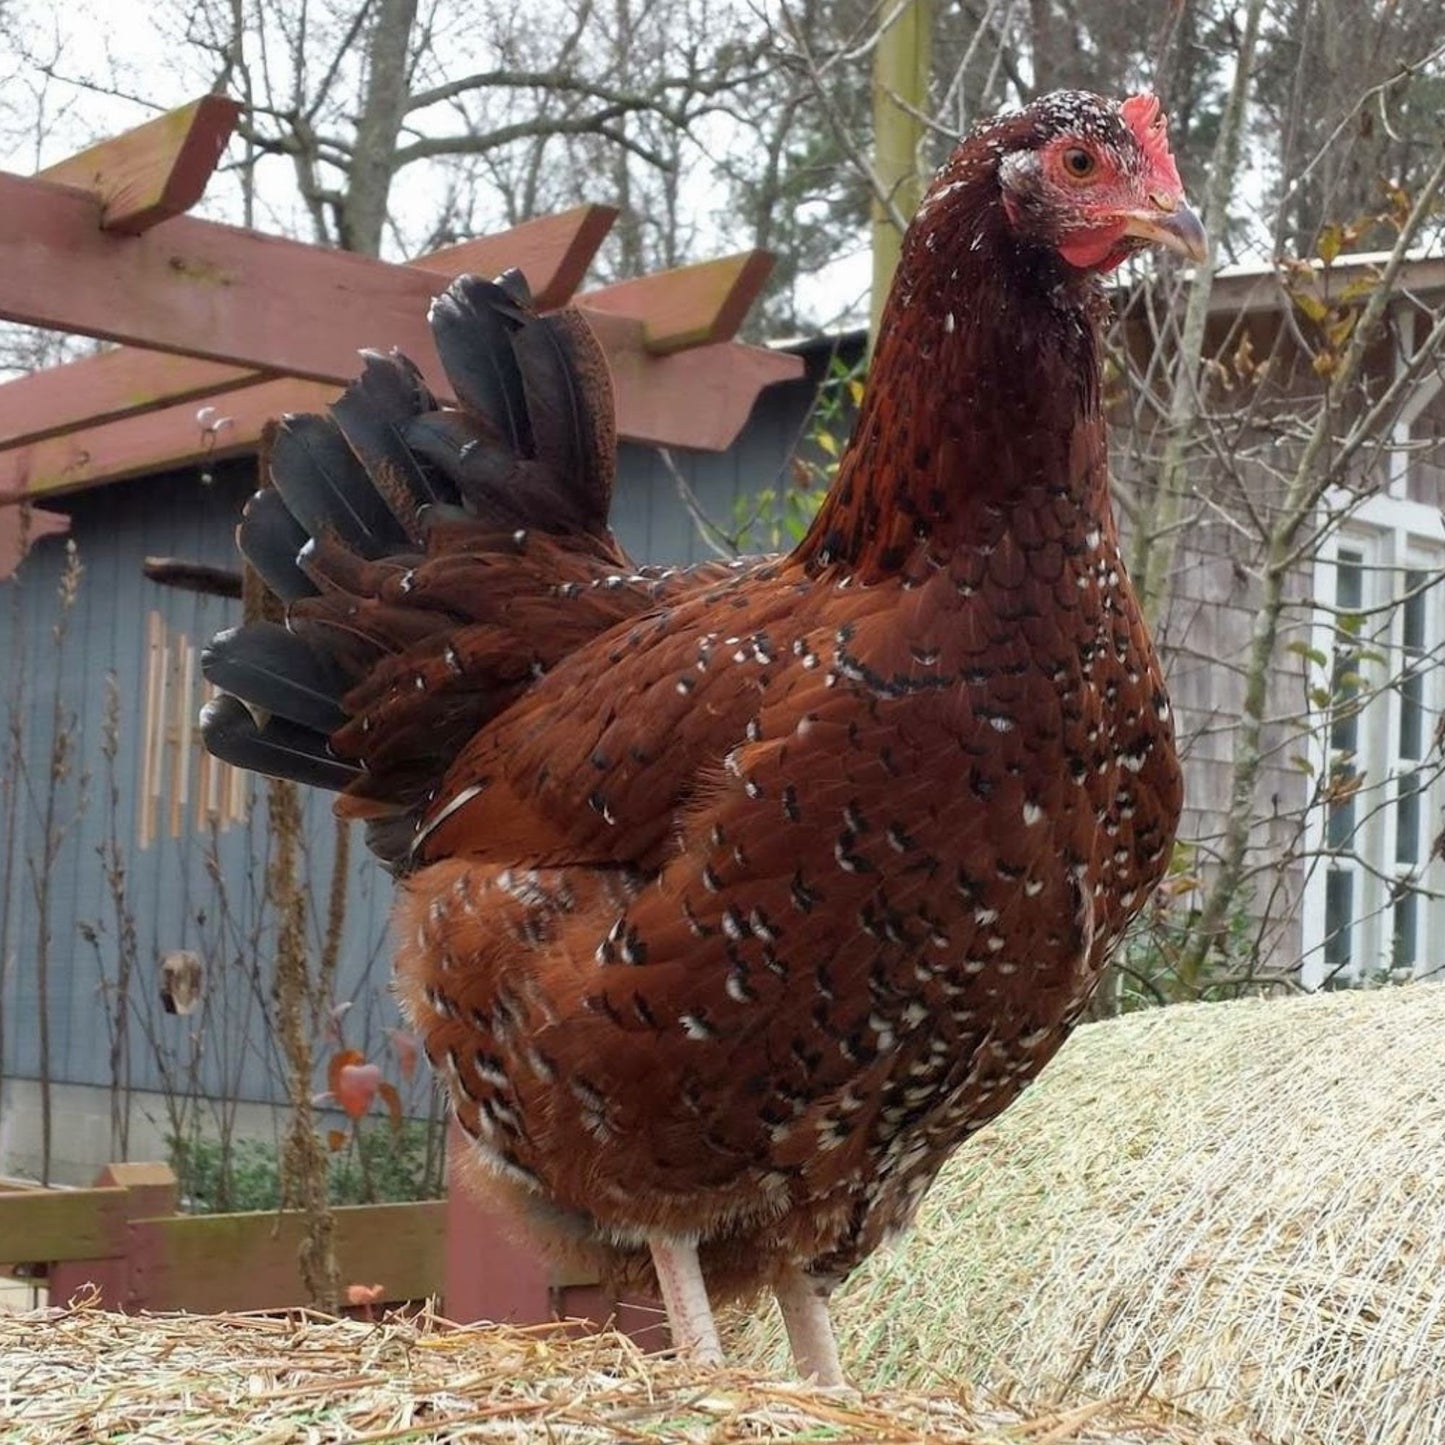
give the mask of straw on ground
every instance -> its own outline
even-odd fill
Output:
[[[536,1441],[554,1445],[613,1445],[617,1442],[882,1442],[887,1445],[1253,1445],[1242,1435],[1194,1428],[1158,1409],[1103,1405],[1037,1412],[984,1408],[956,1389],[932,1395],[901,1391],[846,1399],[741,1371],[697,1373],[640,1355],[630,1341],[613,1334],[577,1339],[547,1330],[459,1329],[431,1320],[371,1324],[313,1316],[128,1317],[82,1308],[44,1314],[0,1316],[0,1441],[7,1445],[170,1445],[194,1441],[214,1445],[450,1445],[464,1441]]]

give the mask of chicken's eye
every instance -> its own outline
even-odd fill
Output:
[[[1089,151],[1081,147],[1071,147],[1062,152],[1062,163],[1068,174],[1077,179],[1083,179],[1091,176],[1096,168],[1095,158]]]

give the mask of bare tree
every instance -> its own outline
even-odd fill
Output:
[[[1394,695],[1418,695],[1445,660],[1439,639],[1409,622],[1440,578],[1410,562],[1410,544],[1386,538],[1371,588],[1344,587],[1357,543],[1384,524],[1361,519],[1378,499],[1427,496],[1431,441],[1410,429],[1432,395],[1445,352],[1445,305],[1410,294],[1410,257],[1438,223],[1445,157],[1439,146],[1407,187],[1396,172],[1376,175],[1370,187],[1301,185],[1312,176],[1343,176],[1359,139],[1357,127],[1339,123],[1270,190],[1260,229],[1286,247],[1301,237],[1310,248],[1300,260],[1280,252],[1268,322],[1211,306],[1210,276],[1135,294],[1131,313],[1155,339],[1146,353],[1120,345],[1129,413],[1126,502],[1133,535],[1132,565],[1175,675],[1186,680],[1182,721],[1200,789],[1179,860],[1173,909],[1156,917],[1145,970],[1186,995],[1301,977],[1301,900],[1328,894],[1309,974],[1359,978],[1390,970],[1390,929],[1395,929],[1397,970],[1428,971],[1411,900],[1438,898],[1413,810],[1438,782],[1440,762],[1379,746],[1369,758],[1355,740],[1363,719],[1385,716]],[[1243,153],[1232,138],[1250,110],[1251,81],[1278,86],[1282,36],[1256,29],[1267,8],[1253,2],[1242,17],[1240,59],[1207,185],[1209,226],[1219,236],[1243,187]],[[1335,115],[1365,116],[1414,76],[1427,93],[1438,80],[1445,21],[1438,17],[1424,53],[1397,56],[1384,82],[1351,84],[1339,73],[1329,103]],[[1280,137],[1299,136],[1318,110],[1307,46],[1295,46],[1299,65]],[[1196,578],[1213,565],[1228,565],[1228,608],[1201,607]],[[1367,236],[1387,244],[1372,264],[1344,269],[1349,249]],[[1319,204],[1375,198],[1364,212],[1304,209],[1306,192]],[[1401,841],[1386,855],[1387,832]]]
[[[1067,0],[975,0],[937,53],[931,104],[940,144],[963,118],[1063,82],[1119,93],[1154,81],[1180,111],[1170,129],[1187,179],[1203,202],[1217,260],[1279,258],[1259,271],[1265,314],[1231,314],[1206,269],[1142,276],[1124,292],[1113,345],[1119,412],[1116,468],[1133,570],[1176,682],[1192,804],[1170,884],[1120,961],[1146,997],[1193,996],[1300,976],[1305,946],[1315,949],[1309,975],[1350,956],[1350,977],[1370,976],[1390,950],[1355,948],[1344,904],[1318,901],[1352,867],[1377,941],[1415,905],[1442,895],[1416,842],[1385,858],[1381,840],[1420,833],[1393,812],[1422,808],[1440,768],[1422,758],[1367,761],[1350,742],[1355,721],[1433,697],[1445,642],[1411,623],[1441,571],[1402,559],[1378,566],[1372,598],[1344,595],[1363,515],[1385,494],[1426,496],[1431,437],[1418,429],[1442,363],[1445,307],[1410,294],[1408,256],[1439,231],[1439,137],[1421,125],[1440,97],[1445,18],[1431,5],[1194,1],[1168,7]],[[856,67],[877,39],[878,11],[832,51],[797,43],[796,53],[844,164],[876,195],[861,115],[837,77],[847,56]],[[1349,251],[1381,245],[1376,265],[1344,269]],[[1305,896],[1316,898],[1310,938],[1300,920]]]
[[[668,194],[680,185],[685,154],[699,158],[693,130],[755,74],[757,51],[739,15],[703,0],[566,1],[540,14],[438,4],[424,10],[413,0],[322,0],[258,0],[251,5],[210,0],[184,16],[184,40],[211,59],[211,83],[241,93],[249,108],[241,130],[252,161],[285,158],[315,240],[375,254],[390,240],[401,250],[418,250],[501,221],[525,220],[585,187],[588,198],[620,201],[619,264],[630,269],[672,261],[688,249]],[[427,189],[433,197],[416,219],[396,205],[398,182],[417,173],[407,197]]]

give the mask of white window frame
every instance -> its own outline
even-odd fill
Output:
[[[1372,700],[1358,767],[1368,775],[1363,806],[1375,809],[1364,824],[1365,846],[1359,850],[1371,861],[1372,869],[1355,868],[1356,895],[1352,912],[1352,967],[1338,971],[1325,964],[1325,910],[1329,862],[1325,855],[1327,808],[1312,807],[1306,819],[1305,844],[1310,861],[1302,908],[1302,984],[1311,989],[1322,987],[1338,972],[1338,983],[1365,982],[1390,970],[1393,948],[1393,922],[1389,878],[1413,873],[1435,897],[1420,896],[1416,975],[1440,976],[1445,957],[1445,864],[1429,855],[1429,847],[1445,801],[1445,780],[1435,781],[1422,800],[1422,843],[1420,861],[1414,870],[1397,866],[1397,810],[1393,798],[1382,806],[1375,787],[1393,788],[1401,706],[1398,689],[1391,687]],[[1445,571],[1445,524],[1438,510],[1406,498],[1403,478],[1392,477],[1389,490],[1356,504],[1349,521],[1333,531],[1314,564],[1314,595],[1329,604],[1335,597],[1335,567],[1341,550],[1362,552],[1367,577],[1403,576],[1405,570]],[[1445,676],[1438,667],[1427,673],[1425,764],[1433,741],[1430,717],[1445,706]],[[1445,586],[1428,593],[1427,641],[1445,639]],[[1322,609],[1312,629],[1311,644],[1317,654],[1332,658],[1336,637],[1328,612]],[[1404,608],[1396,607],[1388,622],[1389,676],[1399,673]],[[1315,728],[1312,746],[1317,778],[1327,778],[1331,762],[1328,729]],[[1364,598],[1365,609],[1381,605],[1378,589]]]

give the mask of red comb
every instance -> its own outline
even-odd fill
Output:
[[[1158,180],[1176,189],[1182,189],[1182,183],[1168,143],[1167,121],[1158,98],[1149,92],[1128,97],[1120,106],[1122,116],[1133,132],[1155,171]]]

